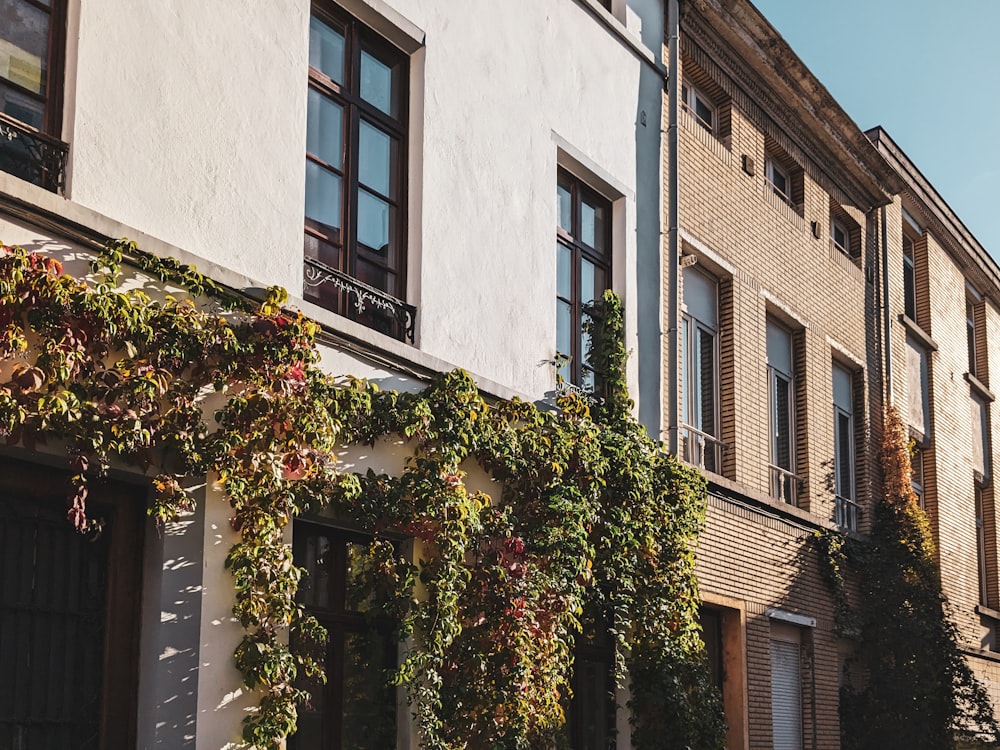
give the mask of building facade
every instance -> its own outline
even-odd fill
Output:
[[[932,523],[943,582],[972,667],[1000,706],[1000,550],[992,480],[994,412],[989,372],[1000,372],[1000,269],[883,129],[862,133],[759,12],[744,0],[468,0],[321,0],[266,4],[41,0],[0,0],[0,242],[56,257],[81,275],[105,240],[128,236],[147,252],[197,265],[206,275],[251,298],[273,284],[289,289],[292,305],[320,323],[323,368],[411,392],[436,373],[463,367],[488,395],[543,400],[564,383],[588,387],[585,304],[609,287],[624,299],[630,385],[641,421],[709,479],[708,515],[698,551],[704,637],[727,717],[727,748],[839,748],[838,686],[852,646],[835,635],[833,597],[821,579],[812,533],[827,528],[864,536],[877,492],[881,412],[888,402],[905,410],[914,446],[914,484]],[[252,696],[241,690],[231,653],[242,632],[232,617],[232,581],[222,562],[235,539],[227,505],[205,476],[192,483],[200,508],[161,534],[136,512],[148,496],[148,478],[132,467],[116,467],[100,501],[119,519],[104,559],[67,562],[101,577],[115,559],[139,574],[116,579],[101,605],[71,614],[97,626],[105,673],[52,646],[73,634],[45,613],[56,605],[24,597],[56,573],[34,562],[46,556],[42,530],[62,528],[62,454],[51,447],[2,449],[0,512],[5,597],[0,602],[0,671],[13,676],[0,691],[0,747],[31,748],[35,731],[88,737],[89,747],[233,748]],[[55,682],[35,679],[33,647],[52,661],[50,672],[78,674],[104,702],[73,716],[49,714]],[[315,517],[289,535],[298,555],[352,543],[349,530]],[[394,472],[407,457],[396,445],[345,455],[345,466]],[[415,729],[403,707],[389,733],[399,748],[417,747]],[[617,695],[617,748],[630,747],[626,694]],[[138,271],[130,283],[169,293]]]
[[[585,386],[589,379],[583,334],[586,304],[610,287],[625,300],[629,348],[646,353],[633,359],[628,379],[656,425],[660,413],[659,290],[663,9],[658,0],[527,0],[515,3],[372,0],[140,5],[114,0],[2,0],[0,8],[0,232],[3,243],[50,255],[81,276],[105,239],[128,236],[147,252],[190,264],[229,288],[254,297],[273,284],[290,291],[290,305],[322,324],[322,363],[327,372],[370,378],[385,388],[415,391],[432,375],[460,367],[471,373],[486,394],[545,400],[562,380]],[[35,559],[46,554],[39,533],[65,515],[62,497],[47,516],[28,510],[54,503],[56,491],[40,477],[59,476],[60,448],[16,449],[6,450],[2,527],[6,589],[1,633],[3,669],[22,690],[0,698],[0,746],[22,748],[87,736],[87,747],[231,748],[254,696],[243,690],[231,655],[242,633],[232,616],[234,582],[222,563],[237,535],[229,528],[227,503],[201,478],[199,511],[158,534],[145,519],[120,511],[135,533],[114,533],[112,554],[141,561],[139,580],[119,581],[104,607],[73,615],[89,619],[109,656],[122,643],[127,657],[104,675],[51,645],[72,635],[47,612]],[[51,699],[22,697],[56,689],[26,654],[51,651],[50,675],[73,674],[104,702],[79,709]],[[97,499],[110,509],[144,505],[149,480],[130,467],[115,467],[112,486]],[[351,543],[333,521],[297,525],[290,541],[299,553]],[[398,470],[405,456],[388,445],[343,458],[354,469]],[[397,712],[397,747],[415,747],[415,730],[405,705]],[[159,295],[168,291],[138,272],[131,282]],[[132,602],[131,622],[118,625],[104,616],[124,609]],[[107,557],[85,569],[106,575]],[[122,536],[142,541],[121,548]]]

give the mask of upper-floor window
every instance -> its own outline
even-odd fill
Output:
[[[903,263],[903,278],[904,312],[909,319],[919,324],[917,306],[917,250],[916,246],[922,235],[922,229],[904,208],[902,213],[903,217],[902,227]]]
[[[831,239],[835,248],[846,255],[851,256],[852,250],[850,234],[844,224],[836,219],[831,221]]]
[[[559,169],[557,181],[557,229],[556,350],[559,361],[558,372],[564,382],[590,389],[595,387],[595,373],[589,363],[590,337],[587,330],[588,308],[610,285],[611,235],[611,203],[569,172]]]
[[[977,480],[982,483],[988,479],[990,471],[990,436],[988,410],[987,403],[981,398],[973,395],[971,408],[972,424],[972,449],[973,465]]]
[[[392,636],[392,625],[371,616],[369,589],[364,584],[364,576],[371,563],[369,543],[360,536],[312,523],[296,521],[293,534],[293,552],[295,563],[306,571],[297,596],[300,602],[328,631],[325,662],[326,684],[308,680],[301,685],[311,693],[310,705],[299,709],[298,730],[289,740],[289,750],[377,750],[395,746],[396,716],[394,691],[388,684],[388,675],[396,663],[397,646]]]
[[[719,341],[718,286],[717,281],[693,267],[683,269],[682,364],[681,382],[682,390],[682,439],[684,460],[718,474],[721,469],[719,433]]]
[[[305,220],[305,298],[397,338],[412,337],[413,310],[400,301],[405,293],[406,247],[405,207],[408,61],[405,55],[352,17],[316,9],[310,23]]]
[[[770,187],[774,193],[785,202],[791,204],[791,182],[789,174],[786,168],[777,161],[774,157],[768,156],[766,159],[766,178]]]
[[[681,93],[682,105],[695,119],[698,123],[710,133],[715,133],[717,128],[717,113],[715,105],[703,92],[696,87],[684,82]]]
[[[911,485],[920,508],[925,509],[924,453],[923,449],[915,441],[911,441],[910,450],[911,472]]]
[[[63,66],[65,47],[66,0],[0,0],[0,133],[0,169],[51,190],[61,189],[63,185],[67,147],[58,140],[61,131]]]
[[[985,319],[986,321],[985,300],[977,291],[967,284],[966,289],[966,304],[968,372],[984,385],[989,385],[986,332]]]
[[[929,387],[928,353],[920,344],[911,337],[907,335],[906,346],[908,425],[924,437],[928,436],[929,426]]]
[[[770,491],[772,496],[781,501],[794,504],[796,500],[798,479],[795,475],[795,450],[794,437],[795,405],[793,359],[793,338],[791,332],[772,320],[768,320],[766,331],[769,419]]]
[[[855,471],[856,452],[855,447],[854,393],[852,372],[834,362],[832,370],[834,432],[834,481],[836,498],[835,519],[839,527],[850,530],[857,530],[857,505]]]

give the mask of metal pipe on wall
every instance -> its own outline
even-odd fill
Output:
[[[678,333],[679,307],[679,230],[678,207],[679,198],[678,147],[678,119],[680,87],[678,78],[679,64],[679,0],[668,0],[667,28],[669,60],[667,78],[668,112],[667,142],[668,148],[668,177],[667,214],[668,254],[666,266],[668,287],[667,302],[667,382],[666,393],[668,434],[667,439],[668,450],[675,455],[679,453],[679,409],[678,394],[679,390]]]

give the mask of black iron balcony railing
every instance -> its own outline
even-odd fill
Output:
[[[62,194],[64,190],[68,145],[0,112],[0,171],[7,172],[48,190]]]
[[[384,292],[366,284],[337,269],[333,268],[311,258],[304,258],[304,284],[309,298],[309,290],[325,285],[331,285],[339,291],[339,304],[331,306],[334,311],[363,323],[367,326],[400,340],[413,343],[416,312],[416,308]]]

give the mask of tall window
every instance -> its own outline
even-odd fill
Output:
[[[682,435],[684,460],[718,474],[721,468],[719,433],[718,372],[719,351],[718,286],[715,280],[692,267],[683,270],[682,387]]]
[[[771,704],[773,739],[773,750],[803,750],[802,693],[801,656],[801,635],[797,628],[782,625],[772,622],[771,627],[770,655],[771,665]]]
[[[968,372],[972,375],[977,375],[976,315],[975,314],[975,301],[967,291],[966,298],[967,338],[968,364]]]
[[[834,473],[836,498],[835,515],[836,522],[841,529],[856,530],[858,509],[856,500],[855,463],[855,429],[853,409],[854,391],[852,374],[846,369],[835,363],[832,368],[835,452],[834,453]]]
[[[89,750],[135,747],[138,626],[142,573],[143,493],[109,483],[92,482],[87,505],[88,518],[104,522],[101,534],[79,535],[66,519],[66,475],[4,458],[0,462],[0,556],[3,574],[0,594],[0,747],[7,749],[62,748]]]
[[[611,250],[611,203],[568,172],[559,170],[557,184],[557,316],[556,349],[560,362],[558,371],[564,381],[588,389],[593,389],[595,382],[594,372],[588,361],[590,341],[586,328],[588,306],[609,287]]]
[[[971,400],[972,430],[972,445],[973,463],[977,478],[980,483],[984,482],[988,479],[990,472],[990,448],[988,411],[986,402],[978,396],[973,396]]]
[[[38,130],[58,137],[61,123],[62,62],[65,33],[65,0],[0,0],[0,79],[0,107],[3,113]]]
[[[614,747],[616,714],[613,641],[605,618],[588,607],[582,614],[583,632],[576,638],[572,680],[572,698],[567,713],[566,731],[572,750],[607,750]]]
[[[712,101],[696,87],[685,82],[682,86],[681,97],[682,105],[695,119],[702,127],[710,133],[715,133],[717,128],[717,121],[716,108]]]
[[[922,235],[922,229],[912,217],[903,209],[902,241],[903,245],[903,275],[904,312],[913,322],[920,322],[917,318],[916,266],[916,243]]]
[[[315,682],[303,684],[313,696],[310,705],[299,712],[298,731],[289,741],[289,748],[301,750],[377,750],[394,746],[396,733],[394,692],[387,684],[387,677],[396,660],[396,646],[391,637],[391,624],[372,622],[368,614],[370,603],[367,587],[362,584],[370,560],[368,544],[360,537],[316,524],[296,520],[293,541],[295,563],[307,571],[299,590],[299,600],[328,631],[325,686]]]
[[[771,495],[782,501],[795,504],[798,480],[794,473],[794,417],[793,352],[792,336],[789,331],[773,321],[767,320],[767,357],[770,451],[770,473]]]
[[[983,490],[977,482],[975,489],[975,515],[977,550],[977,563],[980,603],[984,606],[989,607],[990,603],[988,578],[989,568],[987,553]]]
[[[60,141],[65,46],[66,0],[0,0],[0,170],[53,191],[63,190],[68,147]]]
[[[305,298],[398,338],[413,334],[399,301],[405,291],[405,168],[408,62],[405,55],[351,17],[316,10],[310,24],[305,221]]]
[[[787,204],[791,205],[792,201],[791,196],[791,181],[789,173],[786,167],[778,162],[774,157],[768,156],[766,160],[766,179],[773,193],[783,200]]]
[[[915,444],[911,446],[911,484],[913,491],[916,496],[918,504],[921,509],[926,509],[925,498],[924,463],[924,450],[919,446]]]
[[[908,424],[923,436],[927,436],[929,429],[929,395],[928,390],[929,380],[927,351],[917,342],[912,338],[908,336],[906,342],[906,355],[908,394]]]

